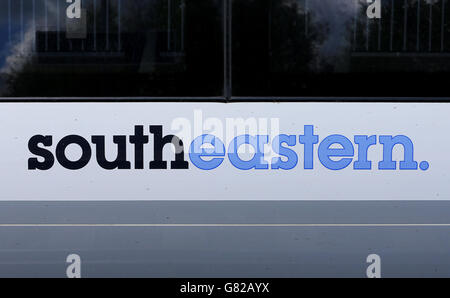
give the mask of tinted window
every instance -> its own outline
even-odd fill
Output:
[[[221,96],[223,92],[223,29],[222,0],[81,0],[81,9],[63,0],[0,0],[0,96],[97,96]]]
[[[447,83],[450,78],[450,3],[444,0],[381,0],[381,18],[370,19],[367,15],[367,0],[234,0],[233,5],[233,95],[238,96],[448,96]]]
[[[222,96],[227,85],[227,95],[240,96],[448,96],[446,83],[449,79],[450,61],[450,3],[445,0],[381,0],[381,19],[369,19],[366,14],[367,0],[232,0],[232,28],[228,46],[224,47],[225,27],[224,0],[81,0],[81,10],[74,9],[64,0],[0,0],[0,96],[123,97],[146,96],[153,97]],[[232,61],[232,85],[224,81],[224,62]],[[224,49],[231,49],[231,60],[224,61]]]

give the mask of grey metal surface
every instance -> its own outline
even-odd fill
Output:
[[[35,226],[14,226],[0,225],[0,277],[66,277],[66,257],[73,252],[81,256],[83,277],[366,277],[366,256],[376,252],[382,259],[382,277],[450,277],[450,226],[427,226],[423,224],[450,224],[450,202],[282,202],[156,202],[0,202],[0,224],[30,224]],[[267,224],[267,226],[169,226],[171,224]],[[272,224],[329,224],[326,226],[269,226]],[[164,224],[160,226],[108,226],[112,224]],[[39,224],[62,224],[67,226],[39,226]],[[72,224],[88,224],[85,226],[68,226]],[[354,224],[354,226],[341,226],[337,224]]]

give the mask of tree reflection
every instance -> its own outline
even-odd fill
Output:
[[[7,51],[6,63],[2,70],[3,84],[2,96],[196,96],[217,96],[223,93],[222,14],[221,0],[197,0],[193,1],[179,0],[83,0],[83,7],[86,11],[86,36],[82,38],[67,38],[66,23],[63,0],[59,10],[55,10],[55,0],[48,0],[48,2],[38,1],[37,5],[47,4],[47,12],[38,14],[36,21],[28,14],[26,34],[31,36],[24,47],[23,40],[17,38]],[[60,23],[59,32],[55,26],[36,26],[35,22],[45,24],[59,19]],[[43,18],[47,14],[49,20]],[[3,5],[7,1],[1,0]]]

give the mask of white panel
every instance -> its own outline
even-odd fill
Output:
[[[450,200],[449,156],[450,144],[450,104],[426,103],[239,103],[232,104],[212,103],[5,103],[0,105],[0,132],[1,136],[0,155],[0,200],[185,200]],[[176,119],[185,118],[194,126],[196,121],[194,115],[201,113],[205,124],[208,118],[215,118],[216,123],[226,124],[227,118],[279,119],[279,134],[296,135],[297,145],[290,148],[298,154],[299,161],[296,167],[290,170],[241,170],[234,167],[226,156],[224,161],[218,168],[208,171],[202,170],[194,166],[187,153],[191,139],[184,138],[186,159],[190,164],[188,170],[150,170],[147,163],[153,158],[152,137],[145,148],[145,170],[105,170],[96,163],[94,144],[91,161],[85,168],[73,171],[64,168],[56,162],[49,171],[28,170],[28,158],[36,157],[28,150],[28,141],[35,135],[53,135],[53,145],[47,149],[54,153],[57,142],[65,136],[73,134],[82,136],[89,141],[92,135],[105,135],[109,156],[114,156],[116,146],[112,142],[112,135],[133,135],[135,125],[144,125],[146,134],[150,136],[149,125],[163,125],[165,134],[175,133],[181,137],[181,132],[170,129]],[[318,144],[314,148],[314,170],[303,169],[303,145],[298,143],[298,136],[304,134],[304,125],[313,125],[320,142],[329,135],[336,134],[344,135],[353,142],[353,136],[359,135],[404,135],[410,138],[414,144],[414,157],[417,162],[429,161],[429,170],[399,170],[378,170],[378,163],[382,158],[383,146],[379,143],[369,149],[368,159],[372,161],[372,170],[353,170],[353,163],[343,170],[330,170],[322,165],[317,155]],[[128,143],[127,156],[134,167],[134,147]],[[394,160],[403,160],[403,151],[394,149]],[[73,159],[79,150],[73,146],[66,152]],[[174,159],[169,149],[165,150],[165,158]],[[355,160],[358,152],[355,144]]]

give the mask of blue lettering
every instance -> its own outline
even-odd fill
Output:
[[[223,142],[218,138],[212,135],[205,134],[196,138],[191,144],[189,153],[190,159],[195,166],[203,170],[211,170],[216,168],[221,165],[224,159],[222,158],[213,158],[207,161],[201,157],[225,157],[225,146]],[[203,148],[203,144],[210,144],[215,148]]]
[[[314,134],[314,126],[310,125],[306,125],[305,127],[304,125],[304,135],[300,135],[299,138],[299,142],[304,145],[304,169],[313,169],[313,158],[314,144],[317,144],[319,140],[318,136]]]
[[[365,135],[358,135],[353,138],[355,139],[354,140],[355,144],[358,144],[358,160],[354,162],[353,166],[355,170],[370,170],[372,167],[372,162],[367,160],[368,156],[368,151],[369,147],[376,144],[377,143],[377,139],[375,135],[373,135],[369,137]]]
[[[276,136],[273,140],[272,149],[273,147],[274,152],[282,156],[287,157],[287,161],[282,161],[281,157],[273,158],[271,168],[274,169],[279,169],[288,170],[292,169],[297,165],[298,161],[298,157],[296,152],[291,149],[282,146],[283,142],[289,146],[293,146],[296,145],[296,136],[292,135],[288,136],[289,135],[282,135]]]
[[[390,136],[379,136],[379,141],[383,146],[383,160],[377,165],[380,170],[396,170],[396,161],[392,161],[392,155],[394,147],[398,144],[403,146],[404,152],[404,160],[400,162],[400,170],[417,170],[418,166],[416,161],[414,161],[414,146],[411,140],[407,137],[403,135],[399,135],[394,137]]]
[[[337,161],[332,160],[330,157],[354,157],[354,150],[353,145],[349,139],[344,136],[340,135],[331,135],[326,138],[321,142],[319,146],[318,153],[319,159],[322,164],[329,169],[334,170],[340,170],[345,168],[352,162],[352,158],[343,158]],[[343,148],[330,148],[334,144],[338,144]]]
[[[242,170],[259,169],[267,169],[269,168],[267,163],[264,159],[264,144],[267,144],[269,141],[269,136],[267,135],[249,136],[251,135],[243,135],[235,137],[229,146],[228,155],[230,162],[237,168]],[[251,145],[255,149],[255,153],[252,159],[248,161],[245,161],[240,158],[238,151],[239,147],[246,144]]]

